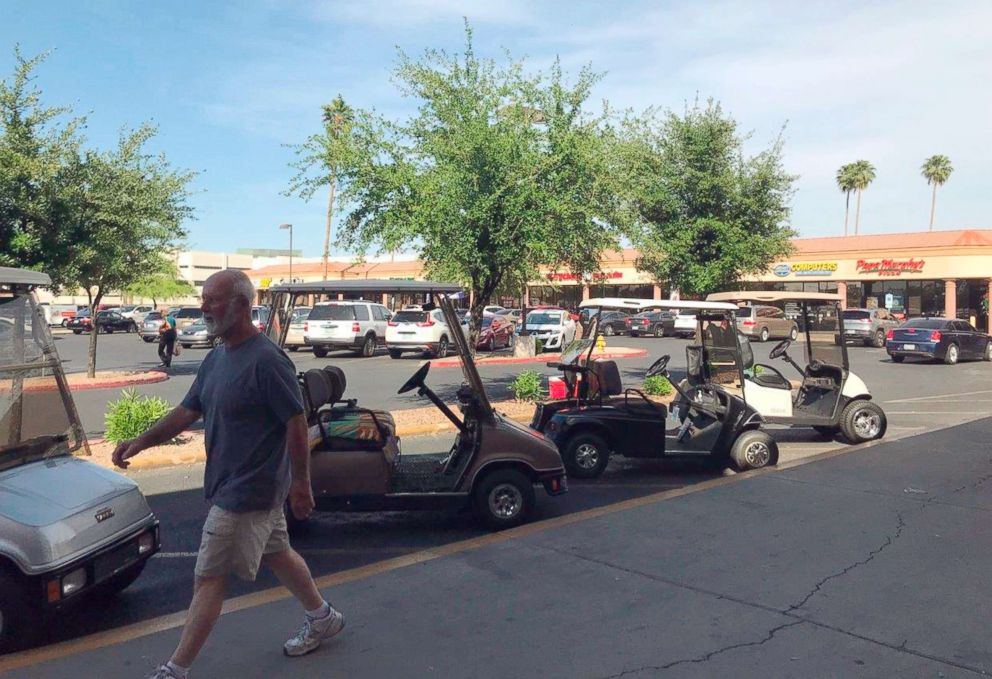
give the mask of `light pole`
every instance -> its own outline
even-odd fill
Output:
[[[293,255],[293,225],[288,223],[284,223],[279,226],[280,229],[288,229],[289,231],[290,244],[289,251],[289,276],[291,285],[293,281],[292,269]]]

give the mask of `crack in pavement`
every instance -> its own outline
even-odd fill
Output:
[[[801,620],[794,621],[780,625],[768,631],[762,639],[755,641],[737,643],[720,648],[695,658],[680,659],[663,665],[645,666],[624,670],[620,673],[606,676],[601,679],[614,679],[647,671],[662,672],[682,664],[699,664],[707,662],[714,657],[723,653],[742,648],[762,645],[768,642],[780,631],[787,628],[802,624],[807,621]]]
[[[867,564],[891,545],[896,540],[900,537],[905,526],[905,522],[900,511],[897,515],[897,525],[895,533],[891,536],[887,535],[881,545],[870,552],[866,558],[855,562],[837,572],[827,576],[816,583],[811,591],[800,601],[796,604],[791,605],[785,612],[790,613],[803,607],[814,595],[818,593],[827,582],[845,575],[857,568]]]

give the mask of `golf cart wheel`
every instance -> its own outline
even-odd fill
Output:
[[[988,362],[992,362],[992,341],[987,342],[983,356],[983,360]]]
[[[448,340],[446,336],[442,336],[434,352],[434,358],[446,358],[448,351]]]
[[[834,426],[814,425],[812,428],[821,435],[830,437],[834,437],[840,431],[840,427]]]
[[[535,495],[533,483],[524,473],[514,469],[498,469],[487,474],[476,484],[473,494],[474,510],[487,526],[494,530],[500,530],[520,525],[528,518],[535,504]]]
[[[851,443],[856,444],[881,438],[885,433],[887,426],[887,420],[883,410],[878,405],[871,401],[861,399],[850,402],[845,408],[841,416],[841,430],[844,435]]]
[[[608,324],[604,326],[602,333],[603,335],[608,337],[613,336],[615,332],[612,326]]]
[[[777,443],[767,433],[757,430],[750,430],[742,433],[735,441],[731,449],[731,458],[739,471],[758,469],[777,464],[779,455]]]
[[[600,476],[608,464],[610,455],[610,449],[606,441],[596,433],[578,433],[567,441],[562,456],[564,464],[569,475],[576,478],[595,478]]]
[[[905,356],[901,355],[891,355],[891,358],[892,362],[897,363],[901,363],[905,360]]]
[[[309,528],[311,524],[309,518],[301,519],[296,518],[292,510],[288,498],[284,506],[284,511],[287,529],[287,532],[292,536],[304,534]]]
[[[948,365],[953,365],[957,363],[959,358],[959,349],[957,345],[952,343],[948,347],[946,351],[944,359],[944,363]]]
[[[324,358],[328,355],[328,351],[326,347],[314,347],[313,350],[314,356],[318,358]]]
[[[147,559],[132,566],[120,573],[112,577],[111,579],[100,585],[101,589],[108,594],[116,594],[121,592],[134,583],[143,571],[148,560]]]
[[[0,654],[13,649],[15,639],[22,641],[21,637],[30,631],[28,620],[33,617],[30,605],[24,594],[24,585],[16,579],[0,572]]]
[[[768,328],[766,327],[761,329],[760,336],[760,342],[766,342],[770,339],[770,334]]]
[[[389,349],[388,354],[391,359],[398,359],[402,356],[402,352],[399,350],[393,349]]]
[[[884,331],[878,330],[874,335],[871,343],[873,347],[878,348],[883,348],[886,341]]]
[[[797,340],[798,336],[798,330],[796,326],[793,326],[790,332],[789,339],[794,342]]]

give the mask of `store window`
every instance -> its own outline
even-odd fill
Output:
[[[944,312],[945,302],[945,287],[943,281],[926,280],[920,282],[921,288],[920,316],[942,316]]]
[[[636,299],[653,299],[653,285],[641,285],[627,284],[613,285],[592,283],[590,287],[592,296],[597,297],[614,297]]]
[[[864,287],[862,282],[847,282],[847,295],[846,306],[849,308],[862,308],[864,304]]]

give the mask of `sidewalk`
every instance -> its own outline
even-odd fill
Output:
[[[892,443],[845,449],[808,464],[718,479],[696,486],[573,515],[321,578],[321,587],[348,617],[347,630],[315,653],[300,659],[283,658],[280,645],[300,623],[301,610],[279,590],[244,596],[224,615],[190,677],[203,677],[708,677],[975,676],[992,670],[985,600],[992,563],[992,462],[988,442],[992,437],[992,418]],[[10,677],[139,677],[170,653],[179,636],[178,616],[136,630],[71,643],[92,649],[14,670]],[[0,658],[0,669],[29,657]],[[39,650],[51,654],[68,650],[57,646]]]

